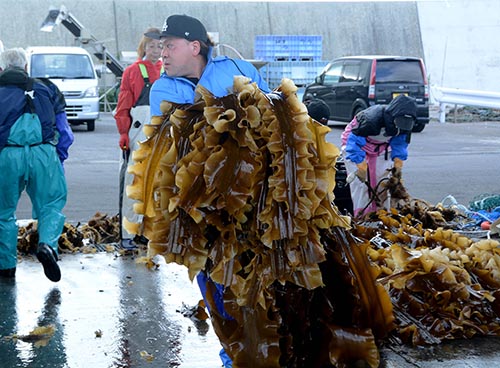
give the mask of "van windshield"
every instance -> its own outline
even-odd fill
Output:
[[[31,68],[30,73],[31,77],[59,79],[94,79],[94,73],[90,58],[86,55],[80,54],[33,54],[31,58]]]
[[[393,83],[397,82],[412,83],[424,83],[423,75],[420,62],[417,60],[378,60],[376,70],[376,83]]]

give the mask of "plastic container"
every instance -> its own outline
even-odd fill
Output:
[[[254,58],[258,60],[273,61],[318,61],[322,59],[322,35],[256,35],[254,45]]]
[[[316,76],[320,74],[323,69],[328,63],[328,61],[276,61],[274,62],[270,62],[261,68],[259,71],[262,76],[267,82],[270,88],[274,88],[280,85],[282,78],[287,78],[292,79],[297,86],[305,86],[305,85],[313,82]]]

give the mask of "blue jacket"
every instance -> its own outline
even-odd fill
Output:
[[[251,79],[252,82],[256,82],[259,88],[266,93],[270,92],[269,88],[264,80],[253,65],[246,61],[228,58],[227,56],[221,56],[214,58],[210,57],[198,83],[207,89],[217,97],[222,97],[229,94],[233,85],[234,76],[243,75]],[[163,101],[167,101],[180,104],[193,104],[195,99],[195,91],[196,85],[185,77],[170,77],[164,72],[160,77],[153,85],[150,94],[151,116],[161,116],[160,103]]]
[[[39,80],[35,79],[33,85],[34,97],[33,101],[35,109],[41,123],[42,133],[42,143],[52,143],[56,146],[59,157],[62,163],[68,156],[68,148],[74,142],[73,134],[66,119],[64,98],[55,85],[47,80]],[[26,101],[25,92],[29,77],[27,73],[23,70],[18,68],[9,68],[0,73],[0,122],[0,151],[6,145],[10,132],[11,128],[17,120],[26,110]]]

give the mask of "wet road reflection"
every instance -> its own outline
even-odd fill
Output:
[[[162,287],[156,274],[148,279],[147,274],[156,272],[148,271],[145,266],[140,266],[136,269],[132,259],[124,259],[122,265],[125,267],[120,267],[120,313],[119,320],[120,340],[118,344],[121,355],[115,362],[115,367],[137,367],[143,359],[152,361],[159,360],[170,366],[175,367],[180,365],[179,353],[181,349],[179,342],[182,327],[165,308],[164,300],[168,303],[168,296],[164,298]],[[148,283],[139,282],[142,279]]]
[[[24,299],[18,297],[18,289],[15,282],[2,280],[0,295],[0,309],[2,313],[2,322],[0,330],[0,334],[3,338],[0,342],[1,367],[31,367],[36,362],[36,367],[52,367],[57,368],[68,367],[66,357],[65,348],[63,343],[64,327],[60,322],[58,315],[58,310],[61,303],[61,293],[57,287],[52,288],[46,295],[38,317],[36,318],[41,300],[39,297]],[[50,332],[46,335],[38,335],[33,333],[34,329],[48,327]],[[41,338],[47,336],[49,338]]]
[[[63,274],[61,282],[55,284],[46,279],[38,262],[30,257],[25,258],[19,263],[15,281],[0,279],[0,367],[61,368],[115,367],[120,368],[165,367],[198,368],[202,367],[213,368],[221,366],[218,354],[221,346],[210,325],[206,323],[196,324],[180,313],[184,305],[195,306],[201,298],[197,285],[190,282],[184,267],[162,263],[158,270],[152,271],[128,256],[118,257],[112,254],[99,253],[92,255],[77,254],[73,255],[63,254],[60,264]],[[24,341],[14,337],[29,334],[38,326],[52,326],[56,329],[45,346],[37,346],[36,341]]]
[[[10,336],[16,333],[17,325],[18,321],[17,317],[16,306],[17,300],[16,296],[17,290],[15,281],[11,280],[4,280],[0,279],[0,310],[2,313],[2,317],[0,321],[0,336]],[[0,342],[0,356],[5,363],[13,367],[21,365],[21,359],[17,354],[15,345],[11,342],[3,338]],[[14,351],[16,354],[10,354],[10,350]]]
[[[100,253],[94,255],[64,254],[60,263],[63,274],[61,282],[55,284],[46,279],[38,262],[30,258],[23,258],[19,264],[15,282],[0,278],[0,368],[217,368],[221,367],[219,356],[220,344],[209,322],[195,323],[181,314],[185,306],[194,307],[201,298],[197,285],[190,282],[185,267],[162,263],[157,271],[151,271],[131,257],[118,257],[112,254]],[[381,349],[382,362],[380,368],[487,368],[496,367],[500,362],[500,338],[476,338],[466,341],[457,341],[434,346],[414,348],[392,344]],[[37,346],[37,341],[25,341],[11,338],[15,335],[27,335],[37,327],[53,325],[55,330],[45,346]]]

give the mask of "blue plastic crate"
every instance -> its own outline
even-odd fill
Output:
[[[259,60],[272,61],[320,61],[322,58],[322,35],[256,35],[254,45],[254,58]]]
[[[303,86],[313,82],[316,76],[320,74],[328,63],[328,61],[273,61],[275,62],[270,62],[259,69],[260,74],[267,82],[270,88],[274,88],[280,85],[282,78],[292,79],[297,86]]]

